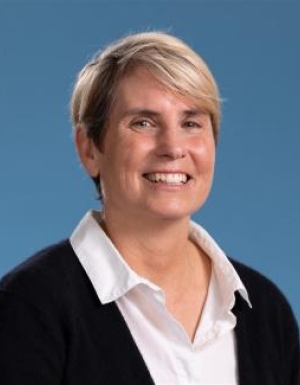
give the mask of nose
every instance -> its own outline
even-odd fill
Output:
[[[186,157],[187,151],[186,144],[184,139],[176,129],[169,128],[171,129],[165,128],[167,129],[163,129],[158,133],[156,145],[156,152],[159,157],[163,157],[174,160]]]

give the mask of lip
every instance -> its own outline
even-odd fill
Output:
[[[173,170],[175,169],[169,170],[164,169],[162,170],[150,170],[145,172],[144,171],[142,175],[153,174],[157,173],[166,174],[185,174],[191,178],[191,176],[188,172],[181,170]]]
[[[178,188],[182,188],[188,185],[192,178],[190,174],[184,171],[180,170],[167,170],[163,169],[165,170],[158,170],[146,172],[142,174],[143,178],[150,184],[155,187],[160,188],[160,187],[170,189]],[[166,175],[178,175],[178,177],[172,178],[167,182],[165,178]],[[155,179],[155,175],[156,173],[156,177]],[[178,181],[175,180],[178,179]]]

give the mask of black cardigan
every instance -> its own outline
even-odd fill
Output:
[[[42,251],[25,262],[3,278],[0,284],[0,384],[5,385],[122,385],[142,385],[153,384],[150,374],[119,310],[115,303],[101,305],[92,285],[74,253],[70,244],[67,240]],[[254,309],[250,309],[238,293],[234,311],[237,317],[236,331],[240,385],[299,385],[299,342],[298,327],[287,301],[275,286],[260,274],[237,262],[232,262],[248,291]]]

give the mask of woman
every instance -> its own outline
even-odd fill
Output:
[[[154,384],[297,384],[299,380],[299,341],[297,325],[286,300],[274,285],[258,273],[228,258],[205,230],[190,220],[192,214],[203,206],[211,188],[219,129],[220,107],[218,90],[211,73],[201,58],[181,41],[167,34],[151,32],[129,36],[107,48],[81,71],[76,82],[72,99],[72,115],[76,147],[83,166],[95,182],[103,204],[102,212],[87,212],[69,239],[40,252],[5,277],[1,283],[0,312],[0,375],[4,384]]]

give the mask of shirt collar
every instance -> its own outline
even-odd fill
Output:
[[[73,232],[70,238],[70,242],[74,251],[92,283],[101,302],[104,304],[115,301],[120,297],[139,284],[147,284],[156,290],[158,288],[147,280],[141,277],[132,270],[122,257],[109,238],[99,224],[102,218],[101,212],[93,211],[88,211],[81,220]]]
[[[137,285],[144,284],[156,291],[162,291],[159,287],[139,275],[132,270],[122,257],[109,238],[99,224],[102,217],[101,213],[96,211],[90,211],[82,218],[69,239],[74,251],[92,283],[101,302],[104,304],[115,301]],[[199,225],[191,220],[190,229],[190,236],[205,252],[212,259],[214,272],[222,295],[223,306],[229,310],[234,306],[235,300],[234,292],[238,291],[247,302],[249,306],[251,306],[246,289],[234,268],[224,253],[210,235]]]
[[[224,252],[206,230],[201,226],[193,221],[190,222],[190,235],[194,242],[199,245],[202,249],[213,262],[213,268],[220,291],[224,308],[228,310],[233,308],[235,301],[235,291],[239,292],[242,297],[247,303],[249,307],[252,307],[247,291],[238,274]]]

